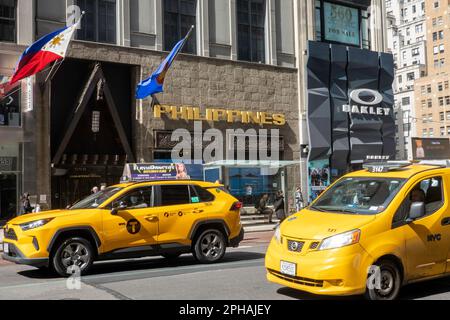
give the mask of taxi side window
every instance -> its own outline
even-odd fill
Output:
[[[191,204],[190,197],[190,193],[188,185],[160,185],[161,192],[160,196],[161,200],[160,206],[170,206],[187,204]]]
[[[410,208],[412,203],[417,202],[421,202],[425,203],[426,216],[432,215],[434,213],[442,207],[444,203],[443,186],[443,182],[442,177],[435,177],[423,180],[414,187],[403,202],[396,213],[393,220],[393,227],[397,227],[403,225],[407,219],[409,215]]]
[[[193,185],[190,186],[191,189],[190,191],[191,193],[191,202],[194,203],[198,202],[201,203],[210,202],[214,201],[215,197],[208,191],[199,186]]]
[[[121,198],[114,203],[119,205],[122,201],[127,205],[127,209],[131,210],[134,209],[143,209],[151,207],[152,191],[152,187],[148,187],[144,188],[138,188],[131,191]]]

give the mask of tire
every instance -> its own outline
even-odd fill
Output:
[[[86,239],[79,237],[73,237],[65,240],[59,243],[54,254],[51,259],[51,266],[56,273],[62,277],[68,277],[79,272],[79,275],[84,275],[89,271],[93,264],[95,256],[95,253],[91,243]],[[76,265],[80,270],[72,269]]]
[[[165,253],[161,254],[161,256],[168,260],[174,260],[180,257],[182,253],[176,252],[172,252],[174,253]]]
[[[216,263],[223,259],[226,252],[227,243],[226,242],[225,237],[221,231],[214,229],[210,229],[205,231],[204,231],[196,238],[193,249],[193,254],[196,259],[201,263],[205,264],[209,264]]]
[[[402,283],[401,274],[397,265],[389,260],[382,260],[375,265],[380,269],[379,273],[381,277],[381,288],[367,288],[365,295],[366,299],[371,300],[395,300],[399,295]]]

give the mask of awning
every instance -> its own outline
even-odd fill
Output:
[[[263,168],[282,168],[286,167],[300,164],[300,160],[296,161],[271,161],[267,160],[257,161],[223,160],[219,161],[216,161],[208,163],[204,165],[205,168],[212,167],[228,167],[251,168],[256,168],[254,167]]]

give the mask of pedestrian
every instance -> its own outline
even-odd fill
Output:
[[[24,193],[21,200],[22,206],[22,213],[25,214],[32,213],[33,209],[33,207],[32,207],[29,199],[29,195],[28,193]]]
[[[258,203],[257,211],[261,214],[266,215],[268,215],[269,222],[270,224],[273,223],[272,218],[274,211],[270,208],[267,206],[268,198],[269,200],[269,196],[268,194],[264,194]]]
[[[280,221],[280,225],[286,218],[285,209],[285,204],[283,190],[282,192],[281,190],[277,192],[274,204],[274,210],[277,217]]]
[[[42,211],[41,208],[40,204],[36,204],[36,206],[33,210],[32,212],[35,213],[40,213]]]
[[[295,192],[295,202],[296,212],[298,212],[302,210],[304,206],[304,200],[300,185],[298,186]]]

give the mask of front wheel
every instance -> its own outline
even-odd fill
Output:
[[[194,247],[193,253],[195,257],[199,262],[207,264],[215,263],[221,260],[224,256],[226,252],[226,241],[223,233],[217,230],[207,230],[203,232],[197,237],[195,242]]]
[[[383,260],[376,264],[375,268],[376,270],[374,274],[369,276],[368,287],[365,295],[367,300],[395,300],[398,296],[400,292],[401,286],[401,275],[399,269],[396,264],[388,260]]]
[[[53,269],[62,277],[68,277],[72,275],[83,275],[87,273],[92,266],[94,261],[94,251],[90,242],[83,238],[74,237],[76,238],[70,238],[60,243],[55,252],[51,260]]]

